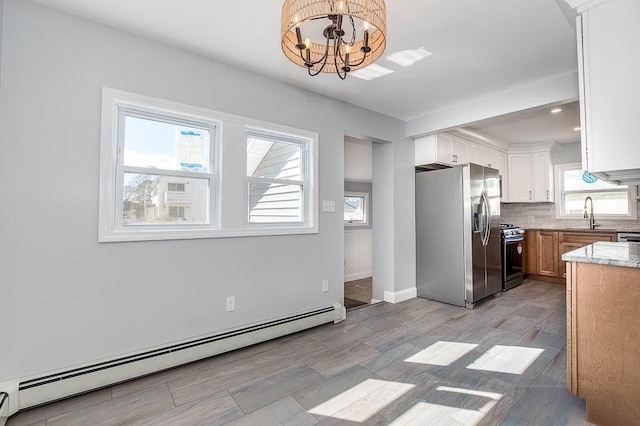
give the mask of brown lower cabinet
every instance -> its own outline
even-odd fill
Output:
[[[556,230],[527,230],[526,237],[526,249],[525,272],[533,278],[542,281],[561,283],[565,283],[565,262],[561,260],[562,254],[588,245],[600,241],[617,241],[617,234],[612,232],[587,232]]]
[[[567,270],[567,389],[575,395],[586,400],[587,418],[590,422],[603,426],[640,425],[640,371],[638,364],[640,341],[637,334],[640,327],[640,310],[638,303],[640,296],[640,268],[585,263],[569,262]]]

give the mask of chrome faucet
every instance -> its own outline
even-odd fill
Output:
[[[592,197],[588,196],[585,198],[584,207],[584,218],[588,218],[589,220],[589,228],[590,230],[594,230],[597,225],[595,224],[595,220],[593,212],[593,202]],[[590,210],[588,213],[587,208],[587,202],[590,202]]]

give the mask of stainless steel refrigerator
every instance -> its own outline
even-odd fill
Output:
[[[500,223],[500,177],[497,170],[474,164],[468,164],[450,168],[416,173],[417,296],[473,309],[475,303],[502,290],[502,277]]]

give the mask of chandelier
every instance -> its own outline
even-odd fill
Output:
[[[344,80],[349,72],[362,68],[376,61],[383,53],[386,43],[386,8],[384,0],[285,0],[282,9],[281,43],[283,51],[290,60],[300,66],[307,68],[309,75],[315,76],[322,72],[335,73]]]

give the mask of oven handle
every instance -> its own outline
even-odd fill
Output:
[[[516,243],[524,241],[524,238],[511,239],[505,238],[504,237],[504,242],[505,244]]]

